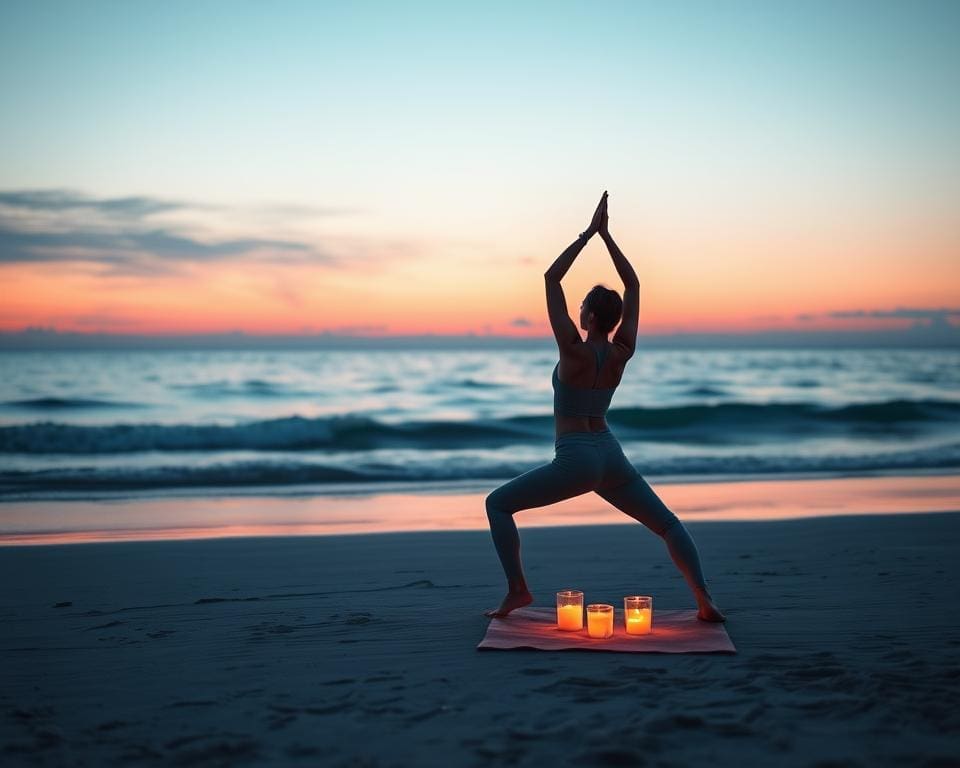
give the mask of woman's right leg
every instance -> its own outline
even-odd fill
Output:
[[[493,541],[507,580],[508,593],[500,608],[487,614],[502,616],[532,600],[524,577],[520,553],[520,538],[513,516],[517,511],[548,505],[594,490],[600,477],[600,462],[596,450],[588,446],[565,443],[558,447],[556,458],[549,464],[530,470],[496,489],[486,497],[486,509]]]

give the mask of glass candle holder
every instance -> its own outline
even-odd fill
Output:
[[[652,630],[653,600],[652,596],[626,596],[624,600],[625,626],[627,634],[636,635],[650,634]]]
[[[591,604],[587,606],[587,613],[588,633],[590,637],[599,639],[611,637],[613,635],[614,613],[613,605],[603,604]]]
[[[557,625],[559,630],[574,631],[581,631],[583,627],[583,592],[576,590],[565,590],[556,593],[557,607]]]

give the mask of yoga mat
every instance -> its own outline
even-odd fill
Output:
[[[527,606],[514,611],[506,618],[492,618],[478,649],[590,650],[595,651],[677,653],[737,653],[723,623],[704,622],[696,618],[696,609],[655,609],[651,635],[626,635],[621,611],[616,611],[613,637],[605,639],[589,638],[585,626],[582,632],[563,631],[556,627],[556,608],[536,608]]]

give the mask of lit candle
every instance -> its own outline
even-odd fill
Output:
[[[627,634],[636,635],[651,634],[652,628],[653,599],[648,596],[629,596],[624,598],[625,618],[625,626]]]
[[[587,611],[588,633],[590,637],[599,639],[611,637],[613,634],[613,616],[614,618],[613,606],[604,604],[592,604],[587,606]]]
[[[558,629],[568,631],[581,631],[583,627],[583,592],[576,590],[565,590],[557,593],[557,623]]]

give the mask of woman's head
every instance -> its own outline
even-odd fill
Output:
[[[601,285],[596,285],[587,294],[581,306],[580,326],[589,331],[590,317],[592,313],[597,328],[601,333],[608,334],[615,328],[620,321],[622,314],[622,299],[618,293]]]

